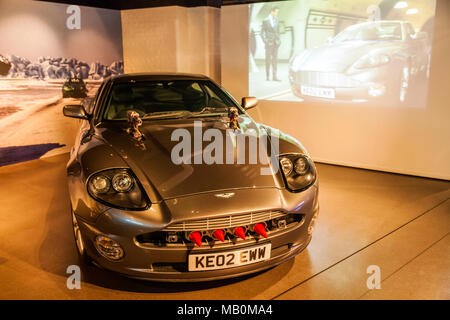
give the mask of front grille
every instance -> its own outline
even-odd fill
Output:
[[[196,220],[184,221],[180,223],[176,223],[168,226],[161,231],[197,231],[210,230],[232,228],[240,226],[255,224],[269,220],[279,218],[287,215],[283,212],[279,211],[266,211],[268,212],[253,213],[236,215],[232,215],[224,217],[216,218],[209,218]]]
[[[349,88],[356,87],[360,85],[360,81],[351,78],[343,74],[334,72],[329,72],[307,71],[301,71],[296,75],[301,84],[320,87],[345,88]]]
[[[301,214],[294,214],[278,212],[265,212],[258,214],[251,214],[234,216],[224,225],[215,224],[219,227],[214,227],[208,222],[209,229],[188,229],[185,222],[183,229],[165,229],[136,236],[136,240],[140,245],[156,247],[178,247],[193,246],[193,242],[189,238],[189,234],[194,231],[200,232],[202,237],[202,244],[214,247],[232,246],[238,243],[251,242],[260,237],[252,228],[256,223],[264,223],[268,237],[275,236],[278,232],[282,232],[289,229],[300,226],[304,223],[304,216]],[[243,227],[245,231],[246,241],[235,235],[233,229],[236,227]],[[213,233],[217,229],[223,229],[225,241],[221,242],[214,238]],[[194,220],[201,221],[205,224],[204,220]],[[180,223],[179,227],[184,224]],[[235,220],[235,217],[240,218]],[[193,223],[193,220],[188,223]]]

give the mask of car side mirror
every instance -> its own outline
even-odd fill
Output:
[[[68,105],[63,107],[63,112],[64,116],[74,118],[89,120],[89,116],[86,113],[84,109],[81,105]]]
[[[245,97],[243,98],[242,99],[242,107],[246,110],[248,110],[257,106],[258,100],[257,101],[256,97]]]
[[[93,108],[94,100],[96,100],[92,97],[86,97],[81,101],[81,105],[87,115],[90,116],[93,112]]]

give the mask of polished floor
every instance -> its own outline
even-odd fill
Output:
[[[72,234],[67,190],[65,180],[65,164],[69,155],[65,154],[0,168],[0,299],[7,299],[386,299],[450,299],[450,182],[335,166],[318,164],[321,210],[313,239],[309,247],[295,258],[281,265],[256,275],[232,280],[195,284],[166,284],[146,282],[124,278],[110,272],[91,267],[83,268],[81,289],[67,290],[67,266],[78,263]],[[381,273],[381,289],[367,289],[368,266],[379,266]]]

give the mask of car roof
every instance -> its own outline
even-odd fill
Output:
[[[131,73],[129,74],[124,74],[111,77],[111,80],[116,83],[119,83],[133,81],[154,81],[161,80],[165,81],[169,80],[212,80],[204,75],[199,74],[179,73]]]

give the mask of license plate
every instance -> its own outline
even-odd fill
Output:
[[[270,258],[271,250],[271,243],[265,243],[267,244],[242,249],[217,253],[197,254],[191,254],[188,258],[188,271],[198,271],[213,270],[237,267],[267,260]]]
[[[335,90],[331,88],[324,88],[305,86],[301,86],[301,93],[304,95],[319,97],[326,98],[330,98],[334,99],[335,97]]]

